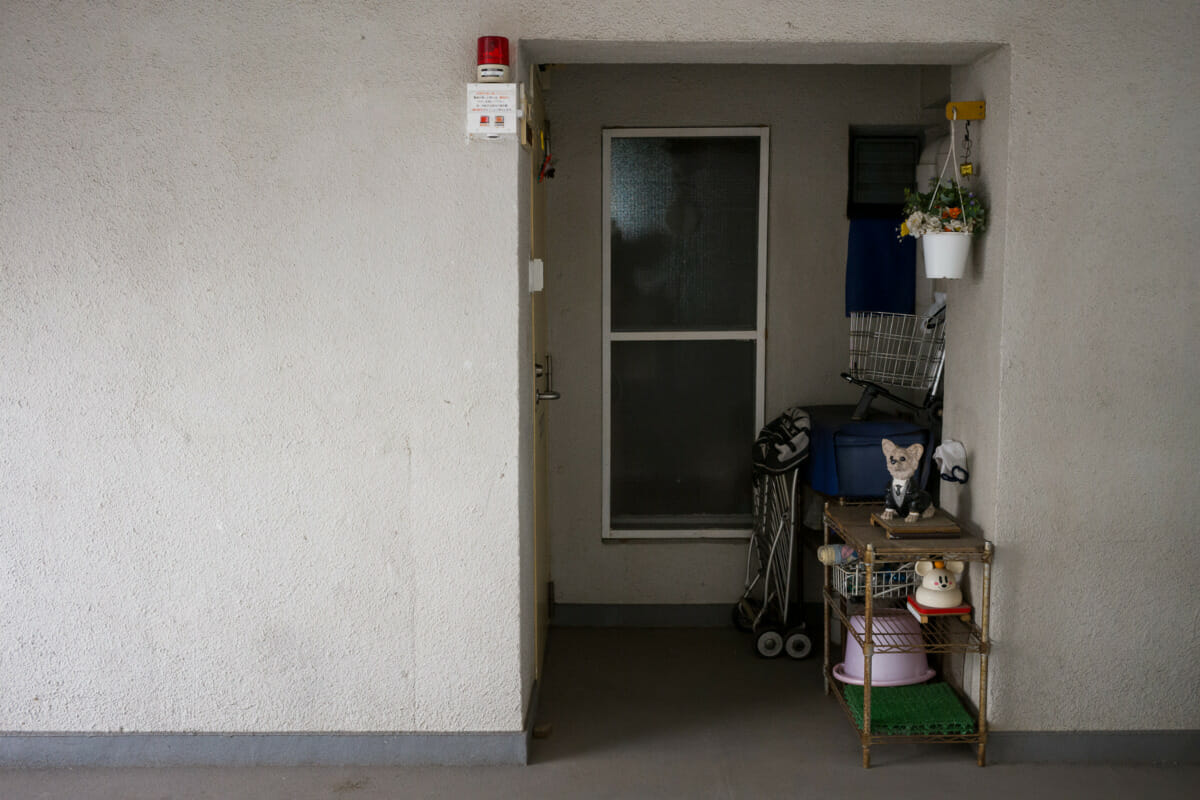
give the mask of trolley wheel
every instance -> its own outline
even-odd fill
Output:
[[[784,650],[790,658],[799,660],[808,656],[811,652],[813,647],[811,638],[802,630],[796,629],[789,630],[784,639]]]
[[[769,626],[759,630],[755,638],[755,651],[761,658],[776,658],[784,651],[784,637],[778,628]]]
[[[731,614],[732,623],[736,629],[742,632],[750,632],[753,628],[754,624],[755,612],[747,600],[741,600],[732,607]]]

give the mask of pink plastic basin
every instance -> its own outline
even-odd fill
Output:
[[[921,646],[920,623],[908,613],[883,613],[874,614],[872,627],[873,643],[876,651],[872,659],[872,686],[900,686],[920,683],[928,680],[935,675],[935,670],[929,667],[925,652],[899,653],[879,653],[878,648],[884,645],[899,646]],[[864,657],[858,639],[846,634],[844,661],[833,668],[833,676],[844,683],[862,685],[864,681]],[[858,615],[851,617],[851,627],[861,637],[865,630],[864,616]]]

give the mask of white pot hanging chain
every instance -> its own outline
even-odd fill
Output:
[[[962,176],[966,177],[974,175],[974,167],[971,161],[971,151],[970,128],[971,121],[967,120],[965,124],[964,143],[964,150],[963,163],[959,166],[959,171]]]
[[[957,117],[957,109],[955,109],[950,120],[950,149],[938,178],[937,184],[933,193],[927,213],[931,212],[941,188],[942,180],[948,167],[952,163],[957,164],[957,157],[955,145],[955,121]],[[958,176],[958,170],[955,170],[952,174],[959,198],[962,211],[965,218],[966,209],[961,190],[961,186]]]

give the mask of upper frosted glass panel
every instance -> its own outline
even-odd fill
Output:
[[[757,322],[757,291],[760,137],[611,138],[610,191],[611,237],[611,305],[612,331],[754,330]]]

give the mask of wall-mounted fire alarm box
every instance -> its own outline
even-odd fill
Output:
[[[468,83],[467,134],[472,137],[491,140],[498,139],[507,134],[516,134],[518,130],[518,98],[517,83]]]

